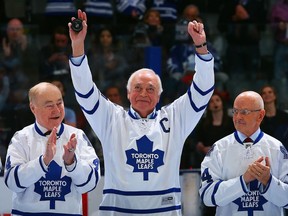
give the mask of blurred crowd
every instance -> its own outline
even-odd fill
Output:
[[[100,0],[70,0],[63,1],[45,0],[16,1],[1,1],[0,30],[0,148],[2,163],[4,163],[6,149],[14,132],[34,121],[33,116],[29,109],[27,94],[29,88],[39,81],[49,81],[61,88],[66,108],[65,122],[82,129],[88,134],[100,156],[101,146],[95,135],[91,130],[76,102],[69,72],[69,57],[71,53],[67,24],[72,16],[76,16],[77,7],[82,9],[88,13],[88,26],[87,55],[95,83],[110,100],[125,107],[129,107],[126,98],[126,81],[131,73],[142,67],[147,67],[154,64],[162,79],[164,91],[160,104],[166,105],[185,92],[192,81],[195,70],[195,48],[193,42],[187,33],[187,23],[192,20],[203,21],[208,40],[208,48],[215,58],[214,68],[216,77],[215,95],[211,99],[207,112],[197,128],[186,141],[181,168],[199,168],[199,163],[215,140],[231,132],[233,126],[229,109],[235,96],[243,90],[263,90],[263,86],[269,84],[275,97],[275,110],[288,110],[287,82],[288,68],[288,0],[213,0],[136,0],[132,1],[116,0],[112,1]],[[150,62],[148,57],[153,51],[152,46],[160,51],[159,62]],[[287,133],[286,128],[287,120],[282,128]],[[207,130],[212,134],[207,136]]]

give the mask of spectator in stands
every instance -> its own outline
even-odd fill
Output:
[[[119,87],[115,85],[111,85],[107,87],[104,91],[104,95],[112,102],[116,104],[124,107],[125,108],[126,108],[126,104],[125,106],[124,102],[122,98],[122,95],[120,87]]]
[[[288,78],[288,0],[278,0],[273,6],[271,10],[270,19],[271,24],[274,32],[275,45],[274,62],[274,79],[278,82],[282,80],[287,80]]]
[[[167,0],[163,1],[153,0],[147,0],[146,3],[147,8],[149,9],[153,9],[159,11],[160,15],[161,18],[164,24],[173,23],[175,23],[178,18],[178,13],[177,0]]]
[[[54,30],[53,34],[51,36],[51,40],[48,44],[43,46],[40,51],[40,60],[39,76],[40,80],[45,80],[53,76],[61,78],[62,77],[66,77],[69,73],[69,56],[71,53],[71,49],[69,40],[68,31],[67,27],[61,26],[57,26]]]
[[[284,146],[288,149],[288,114],[283,110],[279,109],[279,107],[277,107],[277,95],[276,90],[273,86],[269,85],[265,85],[261,88],[260,93],[261,97],[263,98],[265,111],[266,111],[265,116],[263,120],[261,125],[261,129],[268,134],[274,137],[282,142]]]
[[[165,78],[164,87],[166,89],[164,97],[165,103],[169,103],[170,100],[173,100],[186,91],[188,86],[191,84],[195,70],[195,52],[196,52],[193,40],[187,35],[186,31],[185,34],[176,36],[176,42],[169,51],[167,59],[167,67],[166,69],[168,74]],[[215,59],[214,62],[214,67],[216,82],[216,89],[221,88],[228,79],[227,74],[223,72],[223,66],[221,57],[211,43],[208,40],[207,43],[209,50],[213,55]],[[186,26],[190,19],[196,20],[203,23],[198,7],[190,4],[185,7],[182,13],[181,19],[179,19],[179,22],[183,21],[182,25]],[[178,29],[175,33],[182,34],[182,30]]]
[[[65,111],[64,123],[74,127],[77,127],[76,114],[76,112],[71,108],[66,106],[64,107]],[[61,92],[64,101],[65,99],[65,94],[66,90],[64,85],[62,81],[55,79],[57,80],[52,80],[51,83],[58,87]]]
[[[150,9],[145,12],[143,20],[144,24],[146,25],[148,37],[152,46],[162,46],[164,42],[163,39],[164,34],[163,36],[164,29],[161,22],[160,12],[154,9]]]
[[[199,123],[196,128],[195,135],[197,156],[197,161],[195,165],[196,168],[200,168],[201,163],[207,153],[211,148],[214,143],[219,139],[233,132],[234,131],[234,127],[232,118],[228,114],[228,110],[225,102],[219,94],[214,93],[211,98],[208,105],[206,114]]]
[[[10,81],[10,92],[9,99],[8,103],[10,104],[12,109],[23,102],[26,98],[29,86],[33,84],[38,80],[36,71],[38,66],[36,59],[37,55],[37,50],[33,43],[30,39],[29,35],[25,33],[23,24],[21,20],[16,18],[12,18],[14,19],[9,20],[7,24],[6,33],[5,37],[3,37],[1,45],[2,45],[0,53],[0,62],[5,68]]]
[[[93,78],[100,88],[103,89],[112,83],[118,85],[122,85],[125,77],[125,73],[127,69],[127,65],[126,60],[120,50],[118,49],[116,37],[113,30],[109,27],[102,27],[96,34],[94,42],[91,47],[88,51],[88,59],[90,63]]]
[[[261,34],[265,27],[267,14],[266,4],[266,0],[237,0],[233,1],[224,1],[219,13],[218,28],[225,36],[227,43],[227,47],[225,61],[227,67],[227,71],[231,79],[238,81],[241,79],[249,78],[255,81],[259,72],[260,62],[260,49],[259,45]]]
[[[158,11],[160,15],[161,21],[161,25],[163,26],[164,32],[164,37],[166,45],[166,48],[168,51],[175,42],[173,35],[175,35],[175,25],[177,21],[178,17],[178,9],[179,1],[175,0],[167,0],[163,1],[153,0],[146,0],[146,5],[147,9],[145,10],[152,9]],[[184,32],[187,32],[185,28]]]
[[[185,92],[187,88],[191,83],[195,72],[195,55],[196,51],[194,43],[192,39],[187,40],[189,41],[184,41],[175,45],[171,48],[168,56],[167,65],[167,70],[170,77],[166,77],[166,81],[164,84],[168,98],[174,99]],[[220,57],[217,53],[212,44],[208,40],[207,43],[209,50],[213,55],[215,59],[214,62],[215,78],[217,83],[215,84],[219,85],[227,81],[228,77],[223,71],[222,61]]]

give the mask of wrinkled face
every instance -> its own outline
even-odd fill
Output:
[[[209,103],[209,108],[212,112],[217,111],[223,110],[223,104],[222,100],[219,95],[213,95],[210,100]]]
[[[107,47],[111,46],[113,38],[112,40],[112,36],[111,33],[107,30],[103,30],[100,35],[100,44],[101,42],[102,46]]]
[[[157,82],[157,78],[156,75],[148,71],[143,71],[143,72],[136,75],[131,82],[131,88],[129,92],[128,90],[128,98],[134,110],[135,109],[140,115],[140,116],[144,118],[152,112],[156,106],[156,105],[159,101],[160,97],[159,92],[159,86]]]
[[[13,19],[8,23],[7,30],[7,37],[8,37],[10,41],[18,41],[23,34],[24,32],[23,26],[21,22],[17,19]]]
[[[262,89],[261,95],[265,104],[273,102],[275,102],[276,98],[276,96],[274,90],[270,87],[266,87]]]
[[[232,108],[239,110],[239,112],[233,114],[233,120],[235,128],[242,133],[248,136],[252,135],[259,127],[265,115],[265,110],[263,109],[261,110],[259,106],[255,105],[254,101],[246,97],[237,97],[234,103],[234,107]],[[247,110],[250,111],[246,114],[241,113],[241,110]]]
[[[53,130],[53,127],[57,127],[60,125],[64,118],[65,114],[64,108],[64,104],[60,90],[55,86],[51,87],[48,87],[39,91],[39,94],[38,94],[33,102],[30,102],[30,108],[39,124],[49,130]]]

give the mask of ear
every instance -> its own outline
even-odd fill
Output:
[[[262,110],[261,110],[259,114],[259,119],[261,123],[263,119],[264,119],[266,111],[264,109]]]
[[[35,105],[34,104],[30,102],[29,104],[31,112],[35,115]]]
[[[131,92],[127,91],[127,98],[130,102],[130,93]]]

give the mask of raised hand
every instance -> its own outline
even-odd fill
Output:
[[[191,22],[189,22],[188,27],[188,32],[192,38],[194,42],[195,46],[202,45],[204,46],[196,49],[197,52],[201,54],[205,54],[208,53],[207,46],[203,44],[207,43],[206,42],[206,34],[205,32],[203,23],[199,22],[198,22],[195,20]]]
[[[63,146],[64,150],[63,158],[65,165],[71,165],[74,161],[75,151],[77,143],[76,135],[73,133],[70,137],[69,141]]]
[[[50,135],[46,144],[46,148],[43,158],[43,160],[46,166],[48,166],[51,161],[56,153],[56,144],[57,136],[56,131],[57,133],[57,129],[58,128],[54,127]]]
[[[83,55],[85,51],[84,50],[84,42],[86,37],[87,31],[87,16],[85,12],[82,12],[79,8],[78,13],[78,19],[81,19],[82,21],[83,29],[79,32],[77,32],[73,31],[71,22],[68,23],[69,31],[69,35],[71,40],[72,50],[73,54],[72,52],[73,57],[75,57]],[[73,17],[72,16],[71,21],[72,21],[77,18]]]

